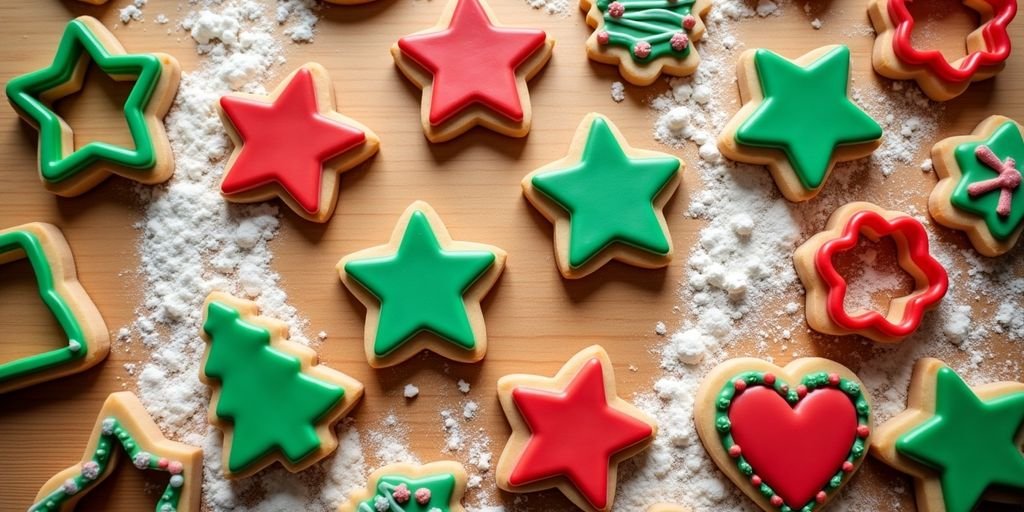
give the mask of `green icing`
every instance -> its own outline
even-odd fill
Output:
[[[764,98],[758,107],[735,132],[735,141],[744,145],[779,149],[785,153],[800,183],[809,191],[821,187],[829,169],[829,163],[837,146],[872,142],[882,137],[882,129],[873,119],[850,100],[847,95],[851,51],[845,46],[838,46],[806,67],[802,67],[768,50],[758,49],[755,54],[755,65]]]
[[[673,49],[671,38],[678,33],[682,33],[689,37],[693,30],[684,29],[683,22],[684,18],[691,14],[695,0],[596,0],[597,7],[602,12],[604,23],[603,29],[608,35],[608,44],[626,48],[635,62],[646,63],[663,56],[670,56],[682,59],[687,57],[692,50],[692,41],[680,50]],[[651,50],[648,56],[641,58],[633,50],[638,41],[645,41],[651,45]],[[614,1],[625,7],[625,13],[619,17],[609,14],[609,6]]]
[[[962,175],[950,197],[951,203],[957,208],[982,217],[993,237],[1002,240],[1008,239],[1024,220],[1024,186],[1019,186],[1012,194],[1011,211],[1008,216],[1001,216],[996,211],[1000,194],[1000,188],[972,198],[968,191],[971,184],[995,178],[998,173],[980,161],[975,155],[975,149],[980,145],[987,145],[1003,162],[1009,157],[1024,165],[1024,140],[1015,122],[1007,121],[996,129],[988,140],[958,145],[953,152]]]
[[[496,259],[495,253],[487,251],[448,251],[441,247],[426,215],[421,211],[415,211],[410,218],[397,251],[391,256],[348,261],[345,265],[345,272],[380,301],[380,312],[374,344],[374,353],[381,357],[388,355],[421,332],[429,331],[463,349],[472,350],[477,343],[467,312],[463,296],[477,280],[491,268]]]
[[[573,167],[542,173],[532,177],[532,186],[570,214],[569,265],[577,269],[615,241],[658,255],[666,255],[670,250],[670,243],[655,211],[654,202],[657,197],[678,173],[680,162],[675,157],[630,158],[620,145],[606,119],[598,117],[592,122],[580,163]]]
[[[115,417],[105,418],[102,424],[101,435],[90,461],[84,463],[79,474],[65,481],[62,486],[29,508],[29,512],[54,512],[62,509],[64,503],[74,496],[89,489],[99,481],[99,477],[107,473],[112,463],[112,454],[118,444],[122,447],[136,468],[146,470],[168,471],[168,462],[180,465],[180,462],[166,461],[163,465],[160,458],[142,450],[133,437]],[[156,512],[177,512],[185,480],[188,476],[183,467],[181,472],[173,475],[155,507]]]
[[[356,512],[450,512],[452,499],[456,484],[456,477],[449,473],[443,473],[422,478],[414,479],[399,475],[386,475],[380,478],[377,484],[376,493],[373,497],[360,503],[357,508]],[[403,483],[410,494],[410,498],[400,503],[393,495],[394,490]],[[416,492],[420,489],[426,489],[430,491],[430,500],[424,504],[420,504],[416,499]],[[383,504],[377,509],[377,502],[388,504],[386,509]]]
[[[243,320],[236,309],[218,302],[211,302],[208,307],[207,318],[203,328],[210,338],[210,346],[203,370],[206,377],[220,380],[221,390],[215,413],[219,419],[233,422],[233,434],[228,461],[229,471],[241,472],[274,450],[280,450],[289,462],[296,463],[319,448],[321,444],[315,425],[341,403],[345,390],[336,385],[316,379],[302,372],[300,359],[271,347],[269,330]]]
[[[765,372],[750,371],[741,373],[732,378],[720,391],[716,399],[715,427],[721,443],[726,452],[735,444],[731,431],[731,422],[729,418],[729,409],[736,394],[735,382],[742,379],[748,387],[755,386],[771,387],[793,405],[798,404],[800,397],[797,390],[778,378],[770,386],[764,380]],[[840,378],[838,386],[832,386],[829,382],[829,374],[825,372],[816,372],[804,376],[799,383],[806,387],[808,393],[816,389],[835,387],[843,391],[854,405],[859,425],[870,425],[870,407],[859,384],[848,379]],[[847,461],[853,463],[865,455],[868,447],[864,439],[858,436],[851,447]],[[850,475],[840,470],[836,472],[822,490],[829,494],[836,492]],[[822,507],[813,500],[796,509],[784,504],[778,509],[782,512],[811,512]],[[742,454],[738,458],[732,459],[742,473],[749,478],[755,473],[754,469]],[[765,498],[769,499],[776,494],[771,486],[763,481],[758,489]]]
[[[943,366],[936,375],[935,401],[934,415],[899,438],[895,446],[898,453],[938,471],[943,494],[944,510],[948,512],[971,512],[987,490],[998,487],[1024,497],[1024,454],[1016,438],[1024,427],[1024,392],[1007,394],[989,401],[982,401],[952,369]]]
[[[55,183],[74,177],[82,170],[100,161],[111,162],[130,169],[149,170],[156,164],[156,146],[146,124],[145,111],[157,87],[162,70],[160,58],[151,54],[112,55],[103,44],[99,37],[90,30],[87,24],[79,20],[72,20],[66,27],[52,64],[48,67],[10,80],[6,88],[7,97],[14,107],[32,120],[39,127],[39,171],[44,180]],[[64,140],[61,117],[41,98],[48,91],[71,80],[84,59],[90,59],[105,73],[112,76],[123,75],[137,76],[137,80],[122,109],[135,147],[127,148],[101,142],[92,142],[66,156],[63,148],[71,143]]]
[[[0,364],[0,382],[4,382],[55,367],[84,357],[89,349],[83,328],[67,301],[56,289],[52,270],[42,243],[36,235],[28,231],[13,231],[0,235],[0,255],[22,250],[34,270],[40,297],[53,314],[68,338],[68,346]]]

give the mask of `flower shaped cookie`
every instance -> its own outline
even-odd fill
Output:
[[[934,307],[945,294],[948,287],[948,276],[941,264],[930,255],[926,231],[920,222],[903,213],[885,210],[871,203],[858,202],[845,205],[834,212],[824,231],[815,235],[797,249],[794,255],[795,266],[806,289],[806,312],[808,324],[815,330],[827,334],[838,335],[859,334],[881,343],[895,343],[912,334],[919,326],[926,311]],[[895,241],[900,265],[915,280],[915,290],[908,295],[891,300],[887,313],[883,315],[875,311],[847,310],[844,304],[848,284],[834,266],[833,259],[836,254],[853,249],[862,235],[874,241],[888,235]]]

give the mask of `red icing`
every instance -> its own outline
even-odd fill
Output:
[[[365,134],[360,130],[319,114],[313,76],[309,69],[300,69],[272,104],[246,98],[223,96],[219,102],[244,144],[242,150],[229,169],[221,185],[222,192],[228,195],[245,192],[272,183],[278,183],[306,212],[315,213],[320,210],[321,182],[324,162],[353,148],[365,141]]]
[[[836,324],[850,330],[875,329],[887,336],[902,337],[913,333],[921,323],[925,311],[942,299],[948,289],[948,276],[941,264],[930,255],[926,231],[920,222],[908,216],[898,217],[890,221],[874,211],[858,211],[851,216],[840,237],[826,242],[821,246],[815,256],[815,265],[820,276],[829,288],[826,305],[827,312]],[[900,252],[908,251],[911,261],[924,275],[927,282],[924,290],[920,292],[915,291],[907,301],[902,318],[896,323],[891,322],[883,315],[875,311],[868,311],[854,316],[849,314],[843,305],[848,284],[831,263],[835,253],[849,250],[856,246],[861,232],[866,229],[872,231],[879,237],[899,234],[906,240],[906,247],[896,244]]]
[[[639,443],[653,435],[653,429],[649,424],[610,407],[607,400],[601,362],[596,358],[588,361],[563,391],[559,393],[521,387],[513,389],[512,398],[532,434],[509,477],[509,483],[514,486],[524,485],[560,475],[565,476],[594,507],[601,509],[607,506],[609,467],[612,455]]]
[[[524,113],[520,100],[515,70],[546,42],[546,32],[537,29],[500,28],[493,25],[478,0],[461,0],[455,7],[449,27],[443,30],[400,38],[398,44],[401,51],[433,74],[433,86],[429,118],[430,125],[439,125],[469,106],[479,103],[514,121],[523,121]]]
[[[1007,26],[1015,16],[1017,9],[1017,0],[980,0],[990,5],[995,15],[981,27],[985,50],[969,53],[958,66],[954,67],[939,50],[918,50],[912,45],[911,38],[915,22],[906,4],[911,0],[888,0],[888,13],[895,27],[893,42],[893,50],[898,58],[908,64],[925,66],[938,77],[949,82],[959,82],[970,80],[981,67],[999,65],[1009,57],[1011,46],[1010,38],[1007,32]]]
[[[853,403],[842,391],[832,388],[820,388],[809,393],[792,408],[778,392],[766,387],[756,385],[738,395],[731,404],[729,414],[734,442],[742,446],[745,459],[754,468],[761,479],[775,490],[777,496],[793,509],[798,510],[814,499],[838,469],[842,467],[856,438],[857,416]]]

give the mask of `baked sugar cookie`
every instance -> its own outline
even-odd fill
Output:
[[[648,508],[646,512],[691,512],[686,508],[678,505],[668,504],[656,504]]]
[[[1017,0],[964,0],[962,4],[977,12],[981,25],[968,35],[965,42],[967,55],[951,62],[937,49],[918,49],[911,43],[915,22],[908,6],[911,0],[871,0],[868,10],[876,35],[872,56],[873,67],[881,76],[899,80],[914,79],[929,98],[938,101],[947,101],[960,95],[974,82],[994,77],[1004,68],[1011,49],[1011,40],[1006,29],[1017,12]]]
[[[396,65],[408,79],[422,89],[421,122],[427,138],[434,143],[450,140],[479,125],[511,137],[526,137],[532,124],[532,112],[527,83],[549,61],[555,41],[540,29],[514,28],[499,25],[485,0],[449,0],[437,25],[426,30],[402,38],[390,49]]]
[[[537,169],[524,178],[522,185],[525,197],[555,226],[555,247],[556,263],[563,277],[573,279],[584,277],[614,259],[643,268],[660,268],[668,265],[673,255],[673,246],[663,211],[664,206],[679,186],[682,163],[678,158],[664,153],[631,148],[609,118],[592,112],[586,116],[577,129],[566,157]]]
[[[30,223],[0,231],[0,265],[23,259],[27,259],[35,275],[40,298],[54,316],[67,338],[67,343],[64,347],[0,363],[0,394],[63,376],[83,371],[103,361],[109,353],[109,333],[103,319],[95,305],[78,280],[73,255],[61,231],[54,225],[43,223]],[[6,343],[18,342],[9,338]]]
[[[867,202],[855,202],[840,207],[831,215],[825,230],[815,235],[795,250],[794,259],[796,270],[806,290],[806,318],[811,328],[824,334],[837,335],[859,334],[880,343],[897,343],[916,331],[926,311],[936,307],[948,289],[948,276],[943,266],[930,254],[927,234],[920,222],[904,213],[886,210]],[[845,304],[847,282],[834,266],[835,255],[855,248],[861,236],[877,242],[881,237],[891,237],[897,246],[899,266],[914,278],[915,288],[909,295],[892,299],[885,314],[863,309],[848,310]]]
[[[155,508],[156,512],[200,512],[203,463],[201,449],[166,439],[136,396],[130,392],[118,392],[110,395],[104,403],[81,461],[51,477],[39,491],[29,512],[68,512],[75,510],[77,502],[107,478],[123,456],[138,470],[164,472],[169,474],[168,484],[160,495]]]
[[[397,365],[426,349],[456,361],[469,363],[481,361],[486,354],[487,336],[480,302],[493,286],[504,269],[506,254],[502,249],[490,245],[452,240],[440,217],[426,202],[416,201],[402,215],[388,244],[370,248],[343,257],[336,266],[342,282],[367,308],[364,336],[367,361],[375,368]]]
[[[160,183],[169,179],[174,171],[173,159],[162,121],[176,94],[180,76],[180,65],[171,55],[160,53],[128,54],[118,40],[100,21],[88,16],[82,16],[68,22],[52,63],[49,67],[11,79],[5,88],[8,100],[21,117],[39,130],[38,147],[38,170],[45,189],[64,197],[77,196],[89,190],[113,174],[144,184]],[[134,143],[127,147],[96,141],[75,149],[72,127],[52,109],[52,103],[81,90],[90,62],[116,81],[135,81],[122,111]]]
[[[871,445],[871,454],[914,478],[917,508],[922,512],[972,512],[984,502],[1024,504],[1024,382],[1000,382],[971,387],[941,360],[928,358],[917,361],[911,378],[907,410],[878,427]]]
[[[618,65],[620,73],[628,82],[641,86],[651,85],[662,73],[677,76],[686,76],[695,72],[701,60],[694,45],[705,33],[703,18],[711,8],[711,0],[579,0],[580,8],[587,13],[587,23],[595,29],[585,44],[590,59],[607,64]]]
[[[389,465],[375,471],[369,478],[367,487],[353,494],[346,503],[341,506],[339,512],[464,512],[461,502],[466,489],[467,481],[466,471],[460,463],[451,461],[439,461],[423,465],[402,463]]]
[[[616,395],[614,371],[607,353],[599,346],[591,346],[574,355],[553,378],[531,375],[508,375],[498,380],[499,401],[512,428],[512,434],[498,461],[496,475],[498,488],[509,492],[524,493],[557,488],[577,506],[586,511],[606,511],[612,509],[615,493],[618,464],[647,448],[658,431],[654,420]]]
[[[333,452],[338,444],[334,426],[351,411],[363,394],[363,385],[351,377],[318,363],[316,353],[308,347],[288,340],[288,326],[282,322],[259,316],[257,304],[215,291],[206,300],[201,335],[207,344],[199,379],[212,388],[209,421],[224,433],[223,474],[231,479],[249,476],[277,461],[292,473],[302,471]]]
[[[836,163],[858,159],[869,155],[881,144],[882,128],[848,97],[850,49],[842,44],[817,48],[793,61],[765,49],[748,50],[741,55],[738,65],[737,78],[743,106],[727,124],[718,139],[718,147],[722,154],[733,160],[767,166],[780,191],[788,200],[796,202],[809,200],[819,193]]]
[[[761,359],[738,358],[726,361],[713,369],[699,387],[694,407],[696,428],[702,443],[715,463],[736,485],[762,509],[769,512],[819,510],[836,497],[864,461],[871,440],[872,409],[863,385],[854,373],[840,364],[821,358],[800,358],[782,368]]]
[[[977,251],[986,256],[1000,256],[1015,246],[1024,227],[1024,193],[1021,189],[1021,174],[1020,165],[1024,164],[1024,141],[1019,123],[1002,116],[991,116],[978,125],[971,135],[946,138],[932,147],[932,160],[940,180],[929,197],[929,210],[933,218],[942,225],[964,231]]]

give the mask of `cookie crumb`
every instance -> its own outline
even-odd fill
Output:
[[[419,393],[419,388],[412,384],[406,384],[404,388],[403,395],[405,398],[410,399],[417,397]]]
[[[611,83],[611,97],[617,104],[625,100],[625,87],[623,83],[619,81]]]

